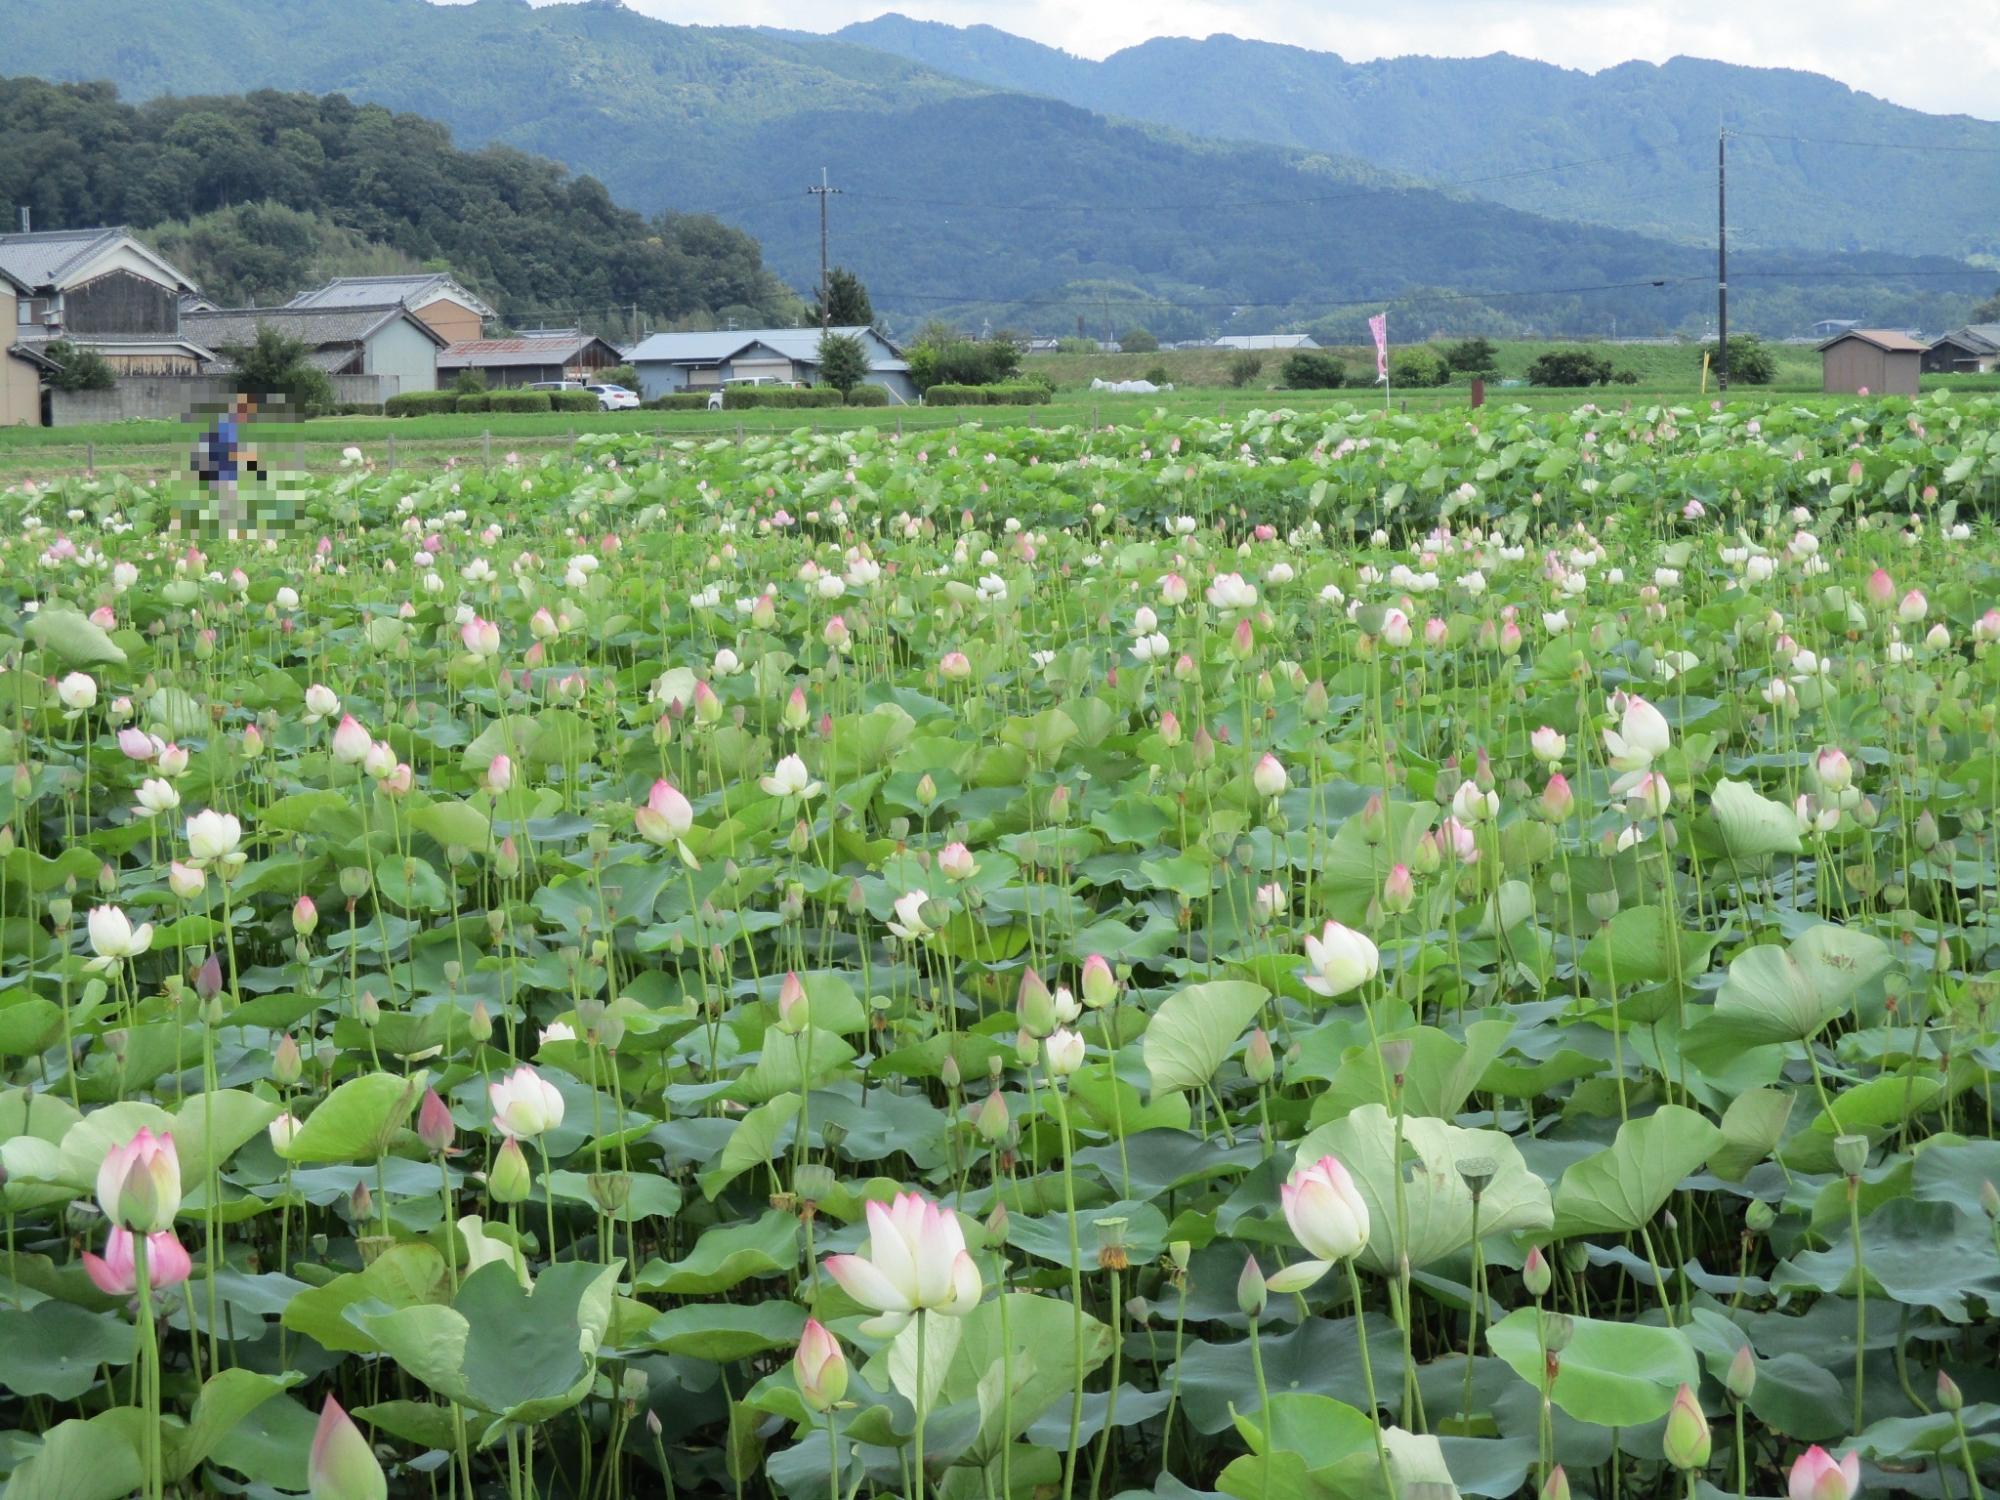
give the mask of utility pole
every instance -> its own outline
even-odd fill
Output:
[[[827,172],[823,166],[821,184],[809,187],[807,192],[819,198],[820,228],[820,285],[819,298],[823,333],[830,327],[828,245],[828,199],[842,190],[829,186]]]
[[[1727,394],[1729,374],[1727,274],[1726,246],[1726,128],[1718,127],[1718,218],[1717,263],[1718,326],[1719,333],[1717,369],[1719,394]]]

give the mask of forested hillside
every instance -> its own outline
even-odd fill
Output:
[[[106,84],[58,85],[19,77],[0,80],[0,204],[10,228],[23,204],[44,229],[124,222],[141,228],[215,299],[228,303],[280,300],[328,275],[446,266],[516,322],[565,320],[573,312],[640,314],[658,323],[706,314],[774,315],[791,307],[792,296],[765,267],[754,239],[709,217],[662,212],[648,218],[616,204],[601,183],[508,147],[461,152],[438,122],[345,99],[263,91],[241,97],[193,96],[126,103]]]

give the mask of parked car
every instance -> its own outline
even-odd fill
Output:
[[[570,391],[584,389],[583,383],[578,381],[564,380],[531,383],[526,389],[545,391]]]
[[[640,396],[628,388],[615,384],[588,384],[584,388],[597,396],[600,410],[607,411],[638,408],[642,405]]]

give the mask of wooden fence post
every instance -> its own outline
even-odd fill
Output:
[[[388,472],[393,473],[396,469],[396,439],[393,432],[387,437],[387,452],[386,459]]]

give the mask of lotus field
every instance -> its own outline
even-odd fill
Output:
[[[1431,1500],[1465,1497],[1976,1496],[2000,1474],[2000,1143],[1992,1138],[2000,885],[2000,400],[1964,397],[1717,409],[1258,412],[1240,421],[655,441],[630,433],[535,461],[389,474],[356,451],[264,536],[179,530],[171,496],[120,479],[0,492],[0,1466],[7,1500],[180,1496],[648,1497]]]

